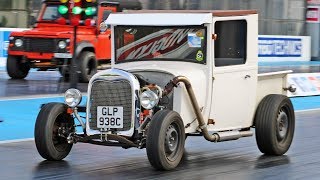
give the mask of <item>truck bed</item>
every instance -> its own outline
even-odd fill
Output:
[[[258,74],[257,94],[257,103],[261,101],[262,98],[269,94],[280,94],[287,95],[287,91],[284,90],[285,87],[288,87],[287,78],[287,74],[294,72],[291,70],[287,70],[285,71],[281,71],[265,73]]]

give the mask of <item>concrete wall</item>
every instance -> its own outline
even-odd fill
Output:
[[[23,28],[27,27],[28,23],[27,0],[0,0],[3,7],[0,7],[0,27],[16,27]],[[4,3],[7,3],[7,6],[3,6]]]
[[[251,9],[257,9],[259,13],[259,34],[275,35],[305,35],[305,22],[306,0],[177,0],[173,1],[165,0],[140,0],[143,4],[144,8],[151,9],[209,9],[218,10]]]

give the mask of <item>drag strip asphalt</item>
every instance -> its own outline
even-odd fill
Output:
[[[143,180],[156,179],[163,180],[173,179],[208,180],[217,179],[230,180],[234,179],[239,180],[275,180],[282,179],[286,180],[297,179],[318,180],[320,176],[320,138],[318,138],[320,127],[320,111],[305,112],[297,113],[296,129],[292,145],[287,153],[282,156],[267,156],[262,154],[258,149],[255,140],[255,136],[232,141],[217,143],[208,142],[202,137],[189,137],[186,141],[185,151],[183,159],[179,166],[174,171],[157,171],[152,168],[148,161],[145,149],[140,150],[135,148],[125,149],[118,147],[108,147],[89,144],[78,143],[74,145],[69,155],[62,161],[45,161],[37,152],[34,141],[29,141],[0,144],[0,162],[2,162],[0,170],[0,179],[38,179],[42,180],[47,179],[61,179],[66,180],[75,179],[106,180],[113,179],[128,180],[126,179]]]

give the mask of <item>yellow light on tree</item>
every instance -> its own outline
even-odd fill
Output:
[[[61,3],[67,3],[69,1],[67,0],[60,0]]]

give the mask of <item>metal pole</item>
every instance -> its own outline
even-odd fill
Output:
[[[77,88],[78,76],[77,68],[76,57],[76,52],[77,44],[76,40],[77,36],[77,26],[74,26],[73,31],[74,35],[73,33],[73,40],[74,38],[73,45],[73,55],[71,61],[70,78],[70,88]]]

